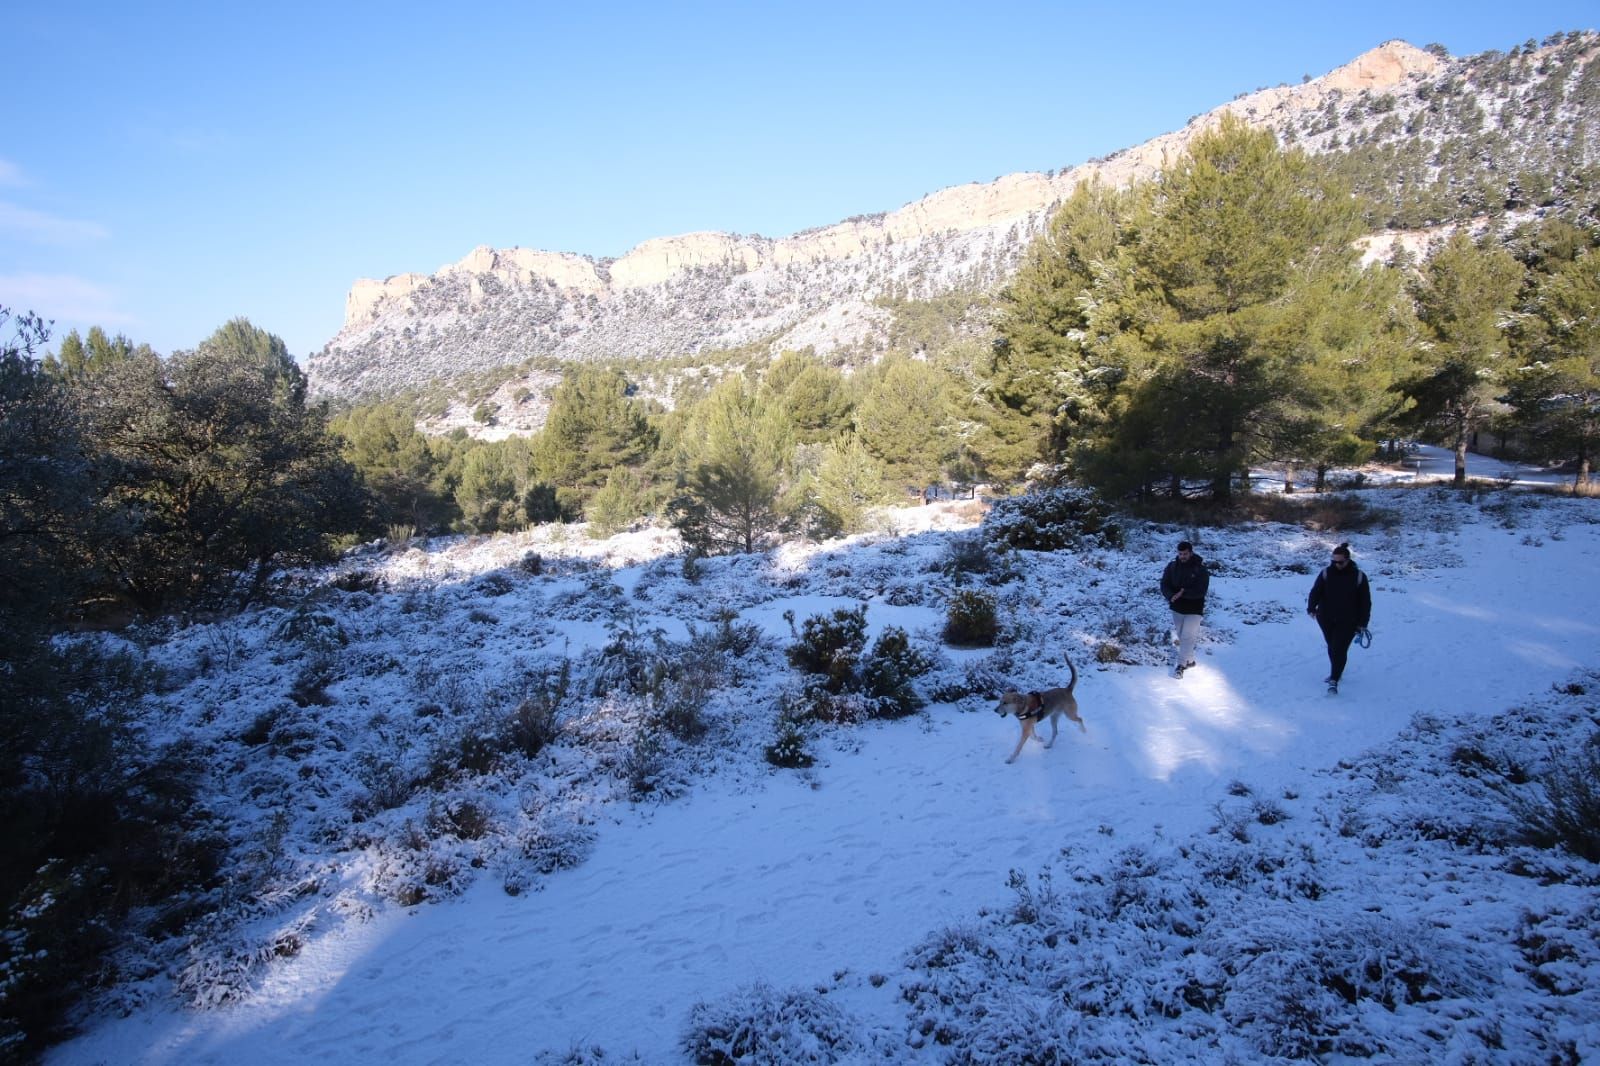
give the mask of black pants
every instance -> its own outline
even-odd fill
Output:
[[[1319,619],[1318,623],[1323,633],[1327,646],[1331,678],[1335,681],[1340,680],[1347,662],[1348,650],[1359,627],[1349,623],[1332,623]]]

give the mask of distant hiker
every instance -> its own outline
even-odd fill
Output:
[[[1201,557],[1194,552],[1190,541],[1178,543],[1176,559],[1168,563],[1161,577],[1160,588],[1170,607],[1177,645],[1176,656],[1169,675],[1181,679],[1185,670],[1194,666],[1193,651],[1200,632],[1205,597],[1208,591],[1209,574]]]
[[[1325,639],[1331,671],[1325,680],[1330,694],[1336,693],[1345,668],[1349,648],[1357,633],[1366,629],[1370,621],[1371,605],[1370,585],[1366,576],[1353,562],[1348,543],[1342,543],[1333,550],[1330,564],[1319,573],[1311,589],[1307,604],[1307,613],[1317,620]]]

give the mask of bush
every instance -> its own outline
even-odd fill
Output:
[[[1557,759],[1548,769],[1535,777],[1541,795],[1536,799],[1524,799],[1516,805],[1516,812],[1522,822],[1524,836],[1530,843],[1543,847],[1558,847],[1591,862],[1600,862],[1600,732],[1595,732],[1580,749]]]
[[[767,762],[779,768],[800,769],[813,765],[814,760],[806,750],[804,733],[797,722],[787,718],[780,721],[777,736],[773,743],[766,748],[764,754]]]
[[[1090,490],[1073,487],[1060,487],[998,501],[985,517],[982,527],[983,536],[992,545],[1035,551],[1054,551],[1094,546],[1115,548],[1122,544],[1122,531],[1111,519],[1111,513],[1102,500]]]
[[[862,670],[862,681],[866,694],[877,702],[877,716],[894,718],[913,713],[925,703],[911,686],[912,680],[928,672],[933,664],[928,656],[911,646],[907,632],[897,627],[887,627],[875,642]]]
[[[107,976],[106,955],[163,922],[165,934],[181,931],[215,881],[226,842],[195,799],[204,767],[192,751],[180,746],[150,751],[119,711],[141,699],[150,679],[135,661],[79,646],[14,644],[0,650],[0,783],[0,906],[0,1061],[26,1061],[65,1033],[65,1019],[84,990]]]
[[[816,615],[806,619],[802,626],[798,642],[786,651],[791,664],[801,671],[827,677],[829,690],[835,693],[845,691],[852,683],[857,661],[866,642],[866,609],[864,605],[853,609],[838,609],[828,616]]]
[[[992,594],[979,590],[959,590],[951,596],[947,605],[945,625],[942,632],[943,639],[949,644],[968,647],[989,647],[994,645],[998,631],[997,602]]]
[[[681,1042],[682,1050],[696,1063],[705,1066],[729,1066],[740,1063],[828,1064],[841,1062],[853,1053],[866,1050],[858,1034],[859,1024],[841,1008],[816,991],[805,990],[781,992],[762,982],[728,996],[721,1004],[698,1003],[690,1010],[687,1030]]]

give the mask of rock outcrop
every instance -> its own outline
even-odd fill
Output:
[[[778,238],[705,232],[649,239],[615,260],[533,250],[480,248],[431,275],[401,274],[382,281],[357,280],[348,297],[344,328],[308,365],[314,391],[327,394],[374,395],[536,358],[557,361],[671,357],[755,344],[869,351],[883,342],[883,314],[873,315],[882,296],[927,298],[957,291],[989,293],[1009,278],[1029,241],[1078,183],[1096,180],[1118,186],[1152,177],[1182,154],[1198,134],[1229,112],[1311,152],[1334,151],[1365,139],[1409,137],[1402,122],[1425,107],[1434,86],[1451,93],[1473,76],[1467,62],[1391,40],[1322,77],[1246,94],[1144,144],[1058,172],[1020,174],[940,190],[896,210]],[[1560,60],[1573,70],[1594,56],[1597,37],[1568,35]],[[1533,57],[1518,76],[1560,65]]]

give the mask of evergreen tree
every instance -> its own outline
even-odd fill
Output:
[[[641,465],[655,446],[655,435],[640,404],[631,398],[627,379],[615,369],[584,366],[568,373],[554,392],[547,420],[534,448],[534,464],[541,479],[556,486],[567,508],[579,511],[615,468]]]
[[[410,412],[394,403],[356,408],[333,420],[329,427],[343,439],[343,456],[353,465],[374,495],[375,519],[383,529],[399,525],[407,525],[425,533],[448,523],[454,512],[449,498],[437,489],[443,465],[418,429]]]
[[[848,435],[826,445],[811,487],[812,500],[824,519],[823,532],[829,535],[860,532],[868,508],[893,498],[886,482],[882,465],[854,435]]]
[[[673,522],[693,549],[707,553],[753,551],[784,523],[778,505],[783,486],[784,459],[791,446],[782,419],[759,405],[754,393],[738,378],[729,378],[695,410],[688,436],[683,489],[670,506]]]
[[[649,511],[647,492],[643,477],[635,469],[620,467],[611,472],[604,485],[592,498],[588,507],[589,535],[597,539],[603,539],[622,531]]]
[[[1537,275],[1526,313],[1520,316],[1517,343],[1520,356],[1527,361],[1509,375],[1507,401],[1512,407],[1510,423],[1531,455],[1542,460],[1576,460],[1575,487],[1588,484],[1600,438],[1600,247],[1577,248],[1570,258],[1543,261],[1547,271]]]
[[[824,365],[812,355],[790,352],[779,358],[764,377],[759,395],[764,405],[776,408],[788,422],[794,441],[798,444],[809,444],[827,441],[848,427],[851,413],[851,400],[845,379],[839,371]]]
[[[1150,301],[1135,334],[1150,373],[1144,379],[1156,429],[1182,444],[1170,449],[1172,475],[1205,477],[1215,500],[1229,499],[1233,480],[1253,461],[1274,457],[1275,445],[1291,433],[1284,423],[1302,410],[1303,368],[1311,354],[1298,343],[1300,326],[1315,310],[1329,275],[1348,275],[1357,269],[1353,243],[1361,220],[1350,194],[1318,172],[1301,152],[1280,152],[1271,134],[1227,116],[1218,128],[1196,139],[1188,157],[1161,174],[1149,219],[1134,248],[1140,286]]]
[[[235,319],[192,352],[179,353],[166,361],[139,352],[76,385],[91,446],[108,473],[100,502],[111,529],[95,553],[116,590],[144,608],[224,588],[234,573],[253,569],[256,592],[278,559],[324,557],[335,535],[359,529],[367,504],[353,468],[338,455],[338,441],[327,431],[325,410],[305,404],[305,379],[277,338]]]
[[[1412,288],[1423,335],[1422,367],[1401,384],[1401,391],[1415,403],[1414,420],[1443,434],[1455,453],[1454,485],[1461,486],[1466,482],[1466,455],[1472,436],[1493,413],[1504,375],[1507,339],[1503,329],[1523,279],[1523,268],[1511,254],[1501,247],[1477,243],[1460,229],[1427,262]]]
[[[920,486],[940,478],[944,460],[955,452],[952,430],[951,398],[946,374],[926,363],[902,357],[888,359],[872,372],[858,376],[864,392],[855,410],[856,433],[861,443],[882,465],[885,477],[893,482]]]
[[[1001,416],[986,420],[1015,474],[1031,462],[1060,455],[1074,437],[1090,434],[1105,424],[1115,389],[1125,378],[1125,360],[1113,340],[1127,324],[1093,319],[1105,308],[1104,295],[1117,282],[1141,199],[1138,192],[1121,192],[1094,182],[1078,184],[1042,236],[1029,247],[1013,280],[1001,293],[997,321],[999,337],[985,368],[986,397]]]
[[[85,563],[82,554],[90,523],[93,494],[91,466],[81,440],[77,417],[59,380],[43,372],[32,356],[48,337],[45,324],[30,314],[13,321],[11,313],[0,305],[0,331],[12,324],[13,334],[0,342],[0,587],[6,590],[0,601],[0,658],[28,643],[74,595]]]
[[[149,354],[148,346],[137,346],[124,335],[119,334],[114,338],[108,337],[100,326],[90,327],[86,341],[80,338],[76,330],[69,332],[59,345],[57,354],[45,358],[44,369],[55,376],[66,379],[74,379],[103,371],[137,353]]]

